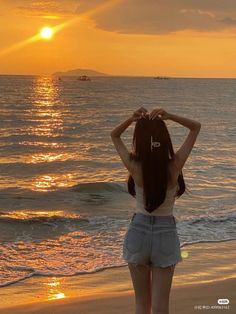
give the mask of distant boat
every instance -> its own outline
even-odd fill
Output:
[[[79,75],[78,80],[83,81],[91,81],[91,80],[88,76],[84,75],[81,76],[80,77]]]
[[[162,79],[160,80],[165,79],[166,80],[167,79],[171,79],[169,77],[163,76],[156,76],[158,77],[154,77],[154,79]]]

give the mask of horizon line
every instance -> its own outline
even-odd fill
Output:
[[[143,75],[121,74],[109,74],[103,73],[106,75],[90,75],[90,77],[145,77],[150,78],[161,77],[177,79],[177,78],[202,79],[236,79],[236,75],[235,77],[214,77],[188,76],[177,76],[159,75]],[[55,76],[55,74],[12,74],[0,73],[0,76],[45,76]],[[60,75],[63,77],[76,77],[76,75]]]

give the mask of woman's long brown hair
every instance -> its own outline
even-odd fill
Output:
[[[168,164],[170,160],[175,158],[172,142],[165,122],[159,118],[149,120],[148,116],[144,116],[136,122],[133,137],[133,150],[130,154],[130,160],[133,160],[141,162],[143,185],[144,199],[145,209],[150,213],[162,204],[165,199],[168,182]],[[182,170],[178,177],[178,182],[179,188],[175,196],[178,198],[185,192],[185,185]],[[134,198],[136,196],[134,179],[130,173],[127,181],[128,191]],[[151,135],[152,137],[152,141],[156,141],[160,142],[160,147],[151,147]]]

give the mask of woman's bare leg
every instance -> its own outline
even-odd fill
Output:
[[[161,267],[154,267],[153,265],[152,270],[152,314],[169,314],[169,298],[172,282],[175,266],[171,266],[163,268]]]
[[[133,284],[135,295],[135,299],[136,309],[135,314],[150,314],[151,312],[151,268],[147,265],[148,266],[142,265],[136,265],[129,263],[128,264]]]

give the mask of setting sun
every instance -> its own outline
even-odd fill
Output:
[[[43,27],[40,32],[40,34],[41,38],[46,39],[47,39],[47,40],[52,38],[53,34],[53,29],[49,27]]]

